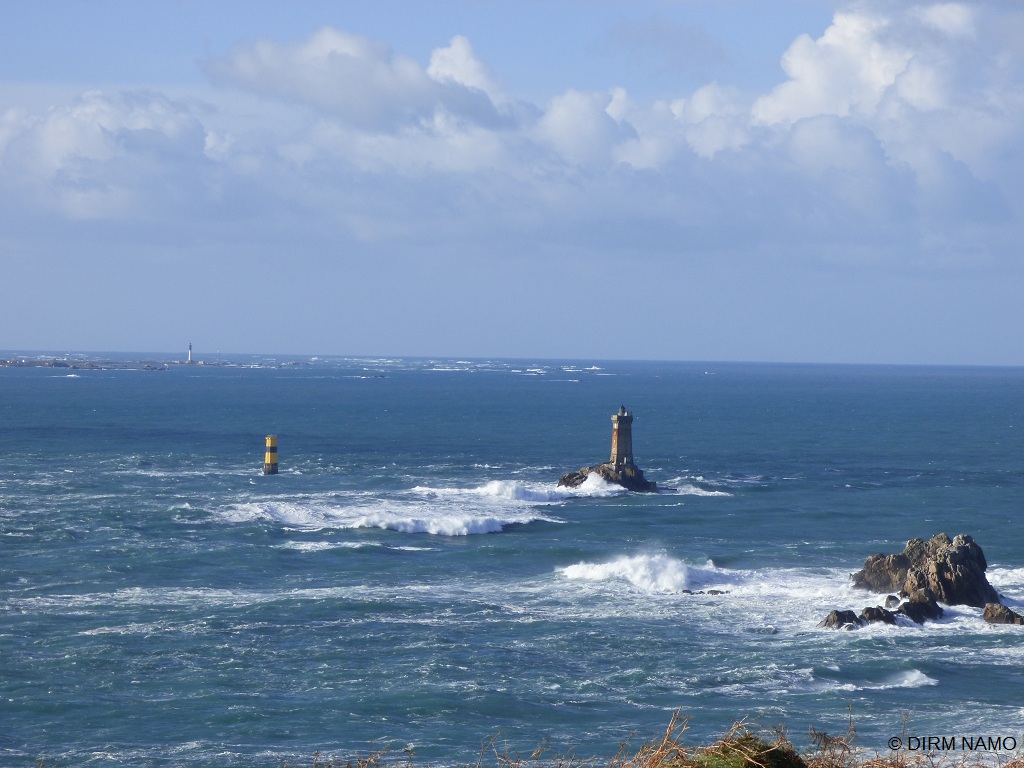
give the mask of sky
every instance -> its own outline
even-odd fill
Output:
[[[218,353],[994,365],[1024,366],[1024,1],[945,2],[886,0],[518,0],[293,0],[47,0],[46,4],[0,0],[0,350],[182,352],[192,343],[199,359]]]

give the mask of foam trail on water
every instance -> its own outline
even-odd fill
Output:
[[[318,542],[292,541],[281,544],[275,545],[275,548],[294,550],[302,552],[315,552],[336,549],[352,549],[356,550],[366,548],[383,546],[378,542]]]
[[[562,522],[556,518],[539,513],[536,506],[564,501],[565,495],[542,486],[534,486],[500,479],[474,488],[434,488],[418,487],[382,498],[368,499],[367,494],[326,494],[250,501],[234,504],[220,511],[221,519],[236,523],[264,521],[303,530],[375,528],[407,533],[420,533],[445,536],[458,536],[497,533],[512,525],[536,522]]]
[[[495,480],[478,487],[465,489],[455,488],[433,488],[418,486],[411,491],[426,497],[470,497],[475,496],[484,499],[493,499],[541,504],[559,502],[564,500],[568,496],[559,489],[551,489],[547,487],[533,486],[514,481],[504,480]]]
[[[731,497],[733,494],[723,491],[716,491],[704,489],[692,484],[684,484],[676,487],[676,493],[679,495],[688,495],[708,497]]]
[[[729,492],[720,490],[710,490],[702,487],[696,484],[698,482],[705,482],[703,477],[691,478],[676,477],[663,484],[659,483],[659,485],[665,485],[667,489],[670,488],[669,493],[673,492],[679,495],[686,495],[710,497],[731,497],[733,494]]]
[[[939,681],[916,669],[911,669],[891,675],[878,683],[867,682],[859,685],[855,684],[845,684],[837,686],[837,690],[852,691],[876,690],[909,689],[939,685]]]

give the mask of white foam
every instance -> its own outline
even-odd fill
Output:
[[[997,567],[989,566],[986,574],[990,582],[1003,598],[1005,602],[1013,606],[1024,604],[1024,568]]]
[[[557,487],[549,491],[554,499],[562,500],[581,497],[596,498],[610,497],[621,495],[627,492],[624,487],[609,482],[595,473],[590,473],[582,484],[574,488],[562,487]]]
[[[336,549],[359,549],[383,546],[378,542],[318,542],[296,541],[290,541],[275,546],[280,549],[287,549],[296,550],[302,552],[315,552]]]
[[[707,497],[731,497],[733,494],[723,491],[708,490],[692,484],[681,484],[676,486],[675,493],[679,495],[687,495]]]
[[[626,582],[646,594],[672,594],[703,587],[721,580],[721,575],[710,560],[704,567],[689,565],[664,553],[619,557],[609,562],[601,563],[582,562],[558,569],[567,579],[597,582]]]
[[[555,518],[541,514],[534,508],[536,493],[515,483],[497,481],[475,489],[440,489],[416,488],[393,497],[367,501],[365,495],[316,495],[237,503],[219,511],[223,520],[236,523],[268,521],[299,530],[376,528],[406,533],[422,533],[447,536],[460,536],[501,532],[508,525],[526,524],[538,521],[562,522]],[[540,494],[539,498],[550,501],[547,494]]]
[[[426,517],[395,516],[387,513],[375,513],[354,519],[349,527],[360,528],[380,528],[406,533],[422,533],[446,536],[462,536],[500,532],[507,524],[532,522],[535,518],[513,519],[488,516],[477,516],[466,514],[450,514]]]
[[[454,497],[475,496],[487,499],[495,499],[511,501],[520,501],[540,504],[564,501],[568,494],[562,489],[552,489],[546,486],[533,486],[514,481],[502,480],[495,480],[478,487],[469,489],[416,487],[413,492],[429,497]]]
[[[893,674],[878,682],[867,682],[860,684],[845,684],[837,686],[836,690],[852,691],[875,690],[910,689],[938,685],[939,681],[916,669],[911,669]]]

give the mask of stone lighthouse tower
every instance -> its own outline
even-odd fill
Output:
[[[658,492],[656,482],[646,480],[642,470],[634,464],[632,437],[632,426],[633,416],[622,405],[617,413],[612,415],[613,430],[610,459],[603,464],[582,468],[578,471],[565,474],[558,481],[559,486],[575,488],[583,484],[592,473],[608,482],[620,485],[630,491],[645,492]]]
[[[613,467],[617,468],[634,466],[631,428],[633,417],[624,406],[620,406],[619,412],[611,416],[613,427],[610,463]]]

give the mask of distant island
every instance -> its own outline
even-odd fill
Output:
[[[45,368],[79,370],[169,370],[170,364],[165,362],[149,361],[76,360],[70,360],[58,358],[41,359],[21,358],[19,359],[0,359],[0,367],[7,368]]]
[[[274,368],[310,365],[309,361],[289,361],[278,363],[257,363],[228,360],[205,361],[188,359],[184,360],[119,360],[103,358],[88,359],[81,357],[72,358],[43,355],[33,356],[23,356],[0,359],[0,368],[40,368],[74,370],[122,370],[167,371],[177,367],[197,367]]]

